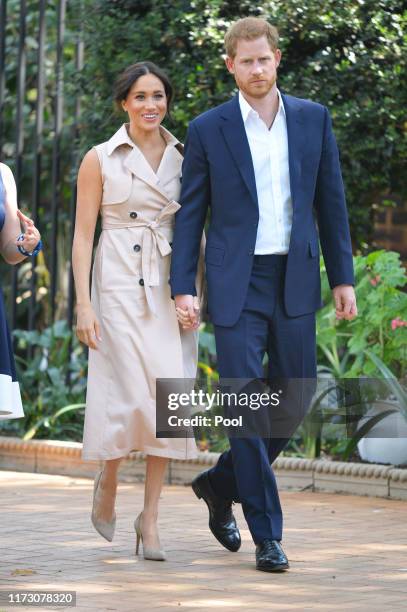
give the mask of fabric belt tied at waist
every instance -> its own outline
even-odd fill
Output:
[[[157,217],[152,221],[144,218],[139,214],[135,220],[123,222],[118,222],[106,221],[102,222],[102,229],[105,230],[135,227],[145,227],[142,237],[141,254],[141,260],[142,274],[144,282],[144,288],[148,305],[153,314],[157,316],[154,300],[151,288],[159,285],[159,267],[158,250],[163,257],[171,253],[172,249],[166,237],[160,230],[161,227],[172,227],[172,218],[176,211],[181,207],[179,203],[172,199],[161,211]]]

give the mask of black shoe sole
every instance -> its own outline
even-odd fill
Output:
[[[273,567],[266,567],[256,566],[256,569],[260,571],[269,572],[274,572],[278,573],[279,572],[283,572],[289,569],[289,564],[284,564],[280,565],[277,565]]]
[[[192,481],[191,485],[193,490],[195,494],[198,499],[203,499],[207,506],[210,515],[210,511],[209,506],[199,487],[199,485],[194,481]],[[232,552],[237,552],[241,545],[241,541],[240,543],[238,547],[239,548],[231,548],[226,545],[217,535],[213,530],[209,522],[209,527],[211,531],[212,534],[221,545],[229,551]]]

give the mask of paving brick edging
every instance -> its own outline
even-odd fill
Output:
[[[305,489],[341,493],[347,493],[396,499],[407,500],[407,470],[384,465],[340,462],[321,459],[315,460],[292,457],[280,457],[272,464],[281,489]],[[34,440],[24,441],[18,438],[0,436],[0,470],[9,470],[86,477],[93,477],[96,470],[102,463],[98,461],[83,461],[81,457],[82,443],[50,440]],[[197,459],[184,461],[178,460],[170,460],[166,480],[167,484],[188,484],[196,474],[215,463],[220,453],[201,452]],[[124,482],[144,481],[145,455],[140,452],[132,452],[122,463],[120,471],[120,480]]]

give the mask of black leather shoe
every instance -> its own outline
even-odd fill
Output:
[[[283,571],[289,568],[288,560],[283,550],[279,541],[270,539],[266,539],[256,546],[256,569],[259,570],[269,572],[276,572]]]
[[[208,506],[209,514],[209,526],[211,531],[217,540],[226,548],[230,551],[235,552],[241,547],[241,538],[232,509],[232,500],[225,499],[220,497],[215,494],[209,481],[208,471],[205,471],[198,475],[192,482],[192,488],[197,497],[204,500]]]

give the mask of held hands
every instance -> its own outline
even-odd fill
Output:
[[[79,340],[90,348],[97,350],[98,348],[96,340],[101,341],[100,325],[98,321],[91,305],[90,304],[85,306],[77,306],[77,317],[76,334]]]
[[[356,298],[353,286],[344,284],[334,287],[332,291],[336,309],[336,318],[338,319],[353,320],[358,314],[356,302]]]
[[[40,232],[38,230],[31,219],[25,215],[19,210],[17,210],[17,215],[22,223],[24,228],[23,239],[19,241],[15,241],[16,246],[20,246],[29,253],[33,251],[38,244],[41,238]]]
[[[190,295],[179,295],[175,297],[176,314],[179,323],[184,330],[189,330],[198,329],[200,322],[200,306],[198,297]]]

